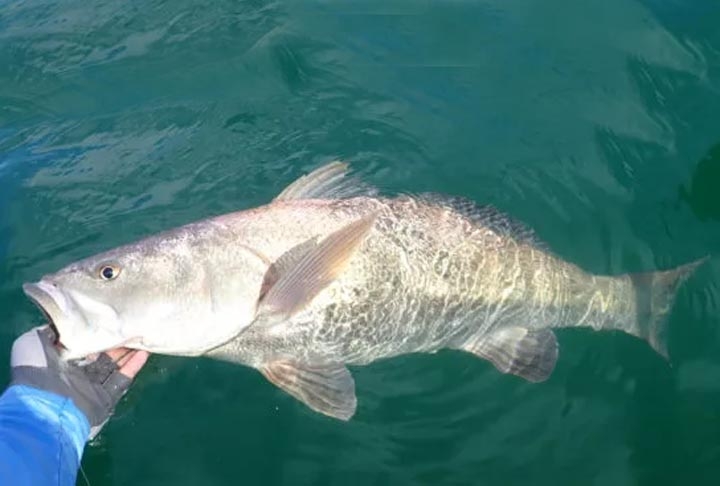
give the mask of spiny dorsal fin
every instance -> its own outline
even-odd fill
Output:
[[[558,344],[554,333],[550,330],[531,330],[521,327],[512,327],[499,330],[481,339],[470,341],[459,348],[492,362],[499,371],[516,375],[532,382],[540,382],[546,380],[551,374],[556,364],[558,353]]]
[[[285,318],[300,310],[343,271],[352,256],[369,232],[377,216],[373,213],[332,233],[317,245],[309,245],[308,249],[301,257],[293,256],[294,265],[283,272],[279,272],[266,278],[275,281],[263,295],[258,307],[257,320],[262,320],[269,317],[272,323]]]
[[[358,196],[371,196],[377,193],[376,189],[348,175],[350,167],[346,162],[334,161],[318,168],[308,174],[301,177],[284,189],[274,200],[329,199],[343,199]]]
[[[526,242],[537,248],[547,250],[546,244],[536,235],[535,231],[525,224],[506,214],[491,205],[480,206],[470,199],[458,196],[449,196],[433,193],[425,193],[417,197],[432,204],[448,207],[475,223],[488,227],[497,234],[509,237],[515,240]]]
[[[274,361],[260,367],[261,373],[271,382],[312,409],[328,416],[343,420],[348,420],[354,415],[356,408],[355,384],[352,376],[347,367],[341,364],[311,365],[295,363],[288,361]]]

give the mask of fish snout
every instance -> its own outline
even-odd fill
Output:
[[[61,344],[61,333],[60,331],[61,323],[67,320],[70,310],[70,303],[65,295],[54,281],[44,278],[37,282],[25,283],[22,287],[24,292],[30,299],[41,311],[54,334],[54,340],[56,344]]]

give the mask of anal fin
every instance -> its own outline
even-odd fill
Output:
[[[515,375],[532,382],[538,382],[545,381],[551,374],[556,364],[558,353],[558,344],[554,333],[549,329],[537,330],[532,330],[522,327],[510,327],[495,332],[479,339],[472,339],[459,348],[470,352],[493,363],[499,371]]]
[[[261,373],[271,382],[312,409],[328,416],[347,421],[354,415],[356,408],[355,384],[352,376],[347,367],[341,364],[314,365],[300,364],[288,361],[273,361],[260,368]]]

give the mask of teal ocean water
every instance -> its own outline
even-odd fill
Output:
[[[55,1],[0,1],[0,372],[7,380],[9,349],[15,336],[41,322],[40,314],[21,292],[21,285],[81,257],[193,220],[262,204],[301,174],[337,157],[351,161],[362,177],[387,192],[443,192],[493,204],[531,225],[556,253],[590,271],[611,274],[672,267],[706,255],[714,256],[681,290],[670,321],[669,365],[642,342],[624,335],[583,330],[559,331],[560,359],[549,382],[531,385],[465,353],[407,356],[353,369],[360,408],[354,419],[345,424],[314,413],[264,380],[255,370],[209,360],[154,356],[97,442],[86,449],[83,466],[91,485],[599,485],[718,485],[720,477],[720,13],[716,0],[378,1]]]

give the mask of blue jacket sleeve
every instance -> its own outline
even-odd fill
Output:
[[[12,385],[0,397],[0,484],[23,486],[47,485],[58,486],[74,486],[84,446],[90,431],[88,420],[70,399],[31,387],[20,385]]]

